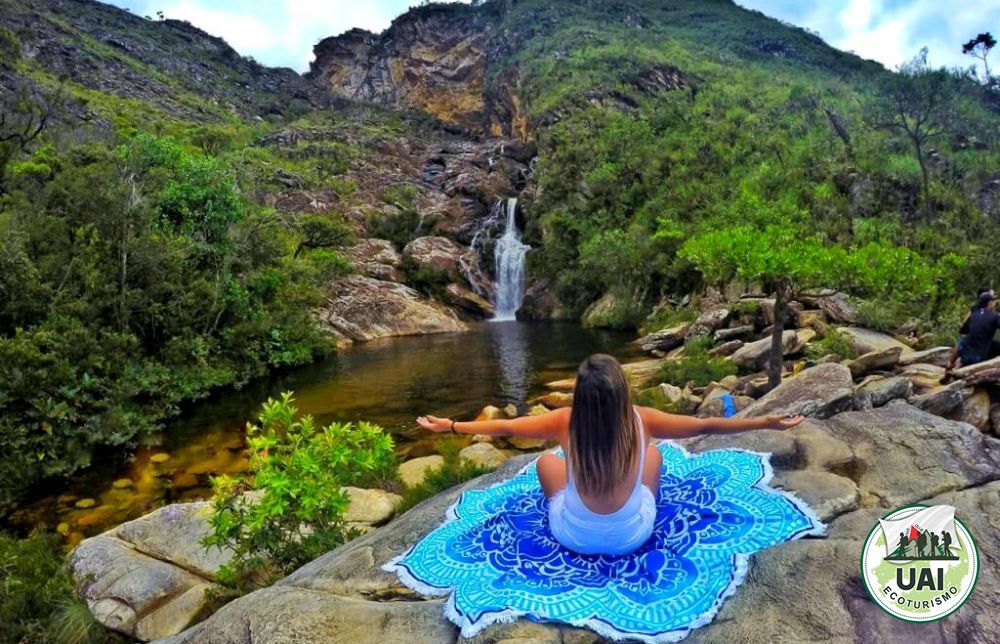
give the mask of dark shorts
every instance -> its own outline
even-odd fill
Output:
[[[969,350],[967,346],[967,338],[964,336],[960,338],[958,345],[958,351],[963,366],[967,366],[988,360],[1000,356],[1000,341],[992,340],[990,349],[985,356]]]

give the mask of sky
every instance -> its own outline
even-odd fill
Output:
[[[1000,32],[1000,0],[735,0],[738,4],[819,33],[825,41],[833,46],[879,62],[891,69],[912,57],[925,45],[929,48],[928,60],[933,66],[966,67],[975,64],[975,60],[961,53],[961,45],[982,31]],[[283,66],[306,72],[312,57],[312,46],[320,40],[357,26],[377,33],[387,28],[394,17],[406,11],[417,0],[109,0],[114,4],[141,16],[154,16],[161,10],[167,18],[186,20],[207,32],[222,37],[239,52],[270,66]]]

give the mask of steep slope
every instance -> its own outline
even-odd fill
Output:
[[[240,55],[221,39],[206,33],[186,22],[174,20],[150,20],[93,0],[56,0],[41,2],[26,0],[1,0],[0,5],[0,26],[7,28],[20,40],[23,57],[57,78],[64,78],[95,91],[142,102],[191,120],[217,120],[229,112],[245,117],[261,117],[299,113],[322,106],[325,98],[292,70],[268,68]]]

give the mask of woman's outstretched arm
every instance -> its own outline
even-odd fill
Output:
[[[478,421],[457,421],[453,424],[451,420],[428,415],[416,418],[420,426],[433,432],[449,432],[453,426],[455,433],[470,434],[481,434],[493,436],[513,436],[549,440],[558,440],[564,430],[568,425],[570,409],[564,408],[551,411],[547,413],[533,416],[526,416],[513,419],[505,419]]]
[[[770,429],[781,430],[793,428],[804,420],[804,416],[771,415],[752,418],[701,418],[665,413],[650,407],[638,407],[648,433],[654,438],[684,438],[713,433],[736,433],[760,429]]]

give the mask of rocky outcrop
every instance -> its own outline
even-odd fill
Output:
[[[772,342],[770,336],[756,341],[746,344],[730,356],[731,361],[743,368],[763,367],[767,362],[770,352]],[[807,329],[783,331],[782,338],[783,355],[792,355],[802,350],[806,343],[816,335],[814,331]]]
[[[220,567],[232,557],[229,551],[202,548],[199,540],[209,532],[208,519],[212,504],[204,502],[169,506],[95,537],[83,541],[72,553],[70,565],[80,593],[97,620],[107,627],[144,641],[179,633],[203,610],[209,599],[206,593],[220,588],[214,583]]]
[[[890,336],[883,333],[860,327],[845,327],[838,330],[848,338],[856,352],[860,354],[865,354],[884,351],[893,348],[900,348],[901,355],[913,352],[910,347]]]
[[[354,269],[362,275],[379,280],[394,282],[403,282],[405,277],[400,269],[402,265],[402,257],[390,241],[381,239],[365,239],[347,248],[344,252]]]
[[[850,370],[842,364],[832,363],[815,366],[787,379],[763,397],[741,411],[739,415],[745,417],[752,417],[778,413],[800,414],[811,417],[824,418],[853,408],[853,382]]]
[[[661,351],[662,352],[670,351],[683,345],[691,325],[687,323],[682,324],[662,329],[658,331],[643,336],[634,342],[645,352]]]
[[[882,634],[906,628],[876,607],[861,590],[857,576],[857,557],[868,531],[889,508],[912,502],[953,504],[976,537],[983,554],[1000,548],[1000,536],[991,523],[1000,489],[1000,443],[968,425],[935,417],[898,401],[871,412],[847,412],[825,420],[811,420],[792,430],[706,436],[682,441],[692,451],[732,447],[772,453],[776,484],[805,499],[830,526],[828,538],[789,542],[756,554],[751,560],[748,578],[710,624],[691,633],[687,642],[780,641],[883,642]],[[273,586],[233,601],[207,620],[177,636],[164,640],[163,644],[231,643],[248,644],[350,640],[359,644],[403,640],[415,642],[455,641],[458,630],[443,617],[443,600],[422,597],[403,587],[394,575],[381,571],[381,564],[398,555],[440,523],[448,506],[466,489],[480,488],[515,474],[531,456],[509,458],[496,472],[431,498],[390,523],[319,558]],[[992,608],[1000,599],[1000,585],[983,582],[1000,574],[1000,565],[992,557],[983,557],[980,583],[966,608],[932,627],[912,631],[910,639],[923,642],[996,641],[1000,636],[1000,621],[993,618]],[[601,641],[595,633],[566,626],[523,621],[492,627],[477,638],[477,642],[520,641],[594,643]]]
[[[891,369],[897,365],[902,351],[900,347],[893,346],[887,348],[866,353],[851,361],[847,365],[854,377],[858,377],[871,371]]]
[[[433,5],[414,9],[394,20],[389,29],[378,35],[359,29],[352,29],[339,36],[323,39],[314,49],[315,58],[308,76],[315,84],[336,96],[376,103],[389,108],[404,109],[419,108],[444,121],[478,132],[489,132],[495,129],[484,100],[484,79],[486,68],[486,49],[493,30],[477,9],[459,5]]]
[[[462,262],[464,258],[467,263],[476,261],[468,256],[472,254],[470,249],[461,247],[449,238],[437,236],[418,237],[406,245],[403,250],[403,257],[420,267],[444,273],[453,280],[462,279]]]
[[[382,337],[464,331],[467,327],[453,312],[440,304],[422,297],[417,291],[404,285],[355,275],[341,279],[331,286],[331,296],[318,312],[319,319],[335,336],[352,341],[366,341]]]

